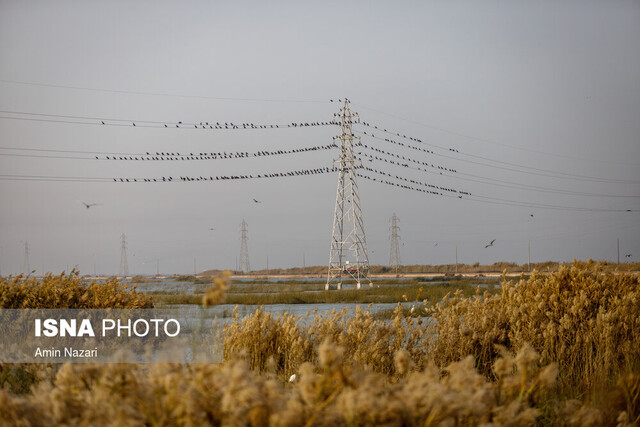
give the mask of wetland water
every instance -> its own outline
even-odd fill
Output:
[[[358,305],[365,311],[369,306],[372,314],[387,310],[393,310],[398,303],[313,303],[311,304],[268,304],[263,306],[264,311],[277,315],[281,313],[288,312],[296,316],[301,316],[303,323],[307,319],[312,319],[314,310],[323,315],[334,310],[339,311],[346,309],[348,316],[354,316]],[[154,279],[145,282],[133,283],[126,281],[131,285],[135,285],[138,291],[146,293],[153,293],[160,292],[190,294],[202,294],[211,284],[196,284],[192,282],[176,281],[172,278]],[[232,304],[222,304],[207,308],[194,304],[159,305],[158,308],[168,307],[177,308],[188,313],[189,317],[198,318],[203,316],[220,319],[224,322],[230,322],[233,311],[236,305]],[[242,288],[258,284],[276,284],[283,286],[290,282],[295,282],[297,288],[303,285],[300,280],[294,281],[272,278],[274,279],[246,280],[240,280],[234,279],[232,286],[234,290],[233,294],[243,294]],[[261,305],[238,305],[238,312],[241,317],[254,313]],[[310,290],[301,292],[320,292],[317,288],[318,284],[327,279],[304,279],[303,282],[314,282],[309,284]],[[404,302],[403,305],[410,307],[413,302]],[[265,294],[262,292],[252,292],[253,295]],[[306,317],[306,313],[311,313],[310,317]],[[403,278],[397,281],[404,282]]]
[[[358,305],[365,311],[370,304],[348,303],[329,303],[325,304],[279,304],[263,305],[263,311],[276,315],[288,312],[297,317],[301,317],[299,321],[303,324],[313,321],[314,316],[313,311],[317,309],[317,314],[325,315],[335,309],[338,312],[346,308],[347,312],[347,316],[354,317]],[[182,315],[188,318],[197,319],[203,318],[212,320],[217,319],[222,323],[231,323],[233,311],[236,306],[229,304],[222,304],[206,308],[202,306],[193,304],[178,304],[174,305],[157,307],[161,310],[165,308],[178,309]],[[261,306],[255,305],[238,305],[238,313],[241,318],[255,312]],[[371,313],[374,314],[384,310],[393,309],[398,305],[395,303],[380,303],[376,304],[371,304]],[[413,303],[404,303],[405,306],[409,306]],[[306,316],[307,312],[311,315]]]

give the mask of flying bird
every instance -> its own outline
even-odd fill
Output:
[[[80,202],[86,207],[87,210],[93,206],[96,206],[100,204],[97,203],[93,203],[89,204],[84,202]]]
[[[534,217],[534,215],[532,214],[530,214],[530,217]]]
[[[485,248],[487,248],[493,246],[494,243],[496,239],[493,239],[490,243],[485,246]]]
[[[210,231],[214,231],[216,229],[214,228],[209,228]]]
[[[626,254],[625,257],[630,258],[632,257],[632,254]]]
[[[261,202],[257,200],[254,198],[253,197],[253,201],[256,203],[261,203]]]

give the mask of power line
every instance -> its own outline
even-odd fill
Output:
[[[205,160],[237,159],[258,157],[262,157],[303,153],[328,150],[337,148],[336,143],[323,146],[314,146],[280,150],[263,150],[252,152],[240,151],[228,152],[198,152],[194,153],[166,152],[125,153],[117,152],[97,152],[74,150],[59,150],[4,147],[0,147],[0,150],[30,151],[41,152],[88,154],[93,155],[92,157],[45,155],[6,153],[0,152],[0,156],[21,157],[48,158],[78,159],[85,160],[116,160],[139,161],[182,161]]]
[[[422,122],[404,118],[400,116],[389,113],[376,109],[359,104],[353,103],[361,108],[365,109],[400,120],[415,124],[441,132],[469,139],[518,150],[550,156],[574,160],[591,162],[594,163],[601,163],[604,161],[583,158],[574,156],[565,155],[538,150],[515,146],[495,141],[487,138],[483,138],[474,136],[460,132],[430,125]],[[623,164],[637,166],[637,164],[625,162],[613,161],[606,161],[604,162]]]
[[[338,171],[337,167],[321,167],[319,168],[292,170],[281,172],[273,172],[257,174],[251,174],[196,176],[165,176],[157,178],[146,178],[140,177],[132,178],[117,177],[119,178],[57,176],[27,175],[0,175],[0,180],[19,181],[33,181],[64,182],[68,181],[77,182],[104,182],[127,183],[164,183],[216,181],[242,180],[255,179],[298,177],[330,173]]]
[[[233,101],[258,102],[302,103],[328,103],[331,101],[323,100],[306,100],[284,99],[256,98],[222,97],[195,95],[175,94],[160,92],[132,91],[109,89],[85,87],[79,86],[49,84],[45,83],[21,81],[4,79],[0,79],[0,82],[22,85],[46,87],[54,88],[80,90],[98,92],[124,94],[168,97],[179,98],[206,99],[212,100]]]
[[[572,211],[597,212],[639,212],[640,210],[634,209],[622,209],[590,208],[539,203],[533,202],[523,202],[486,196],[479,196],[474,194],[459,192],[460,194],[457,196],[438,191],[433,190],[438,187],[416,180],[410,179],[382,171],[363,166],[363,170],[386,177],[383,179],[377,178],[373,178],[361,172],[358,173],[359,176],[372,181],[419,192],[435,195],[455,198],[491,204],[555,210]],[[394,179],[407,183],[407,184],[391,181]],[[454,192],[457,190],[448,190]],[[421,186],[428,189],[420,188]]]
[[[199,122],[169,121],[158,121],[112,118],[66,115],[0,110],[1,114],[13,114],[17,116],[0,116],[3,119],[53,123],[76,124],[102,126],[177,129],[208,130],[246,130],[279,129],[311,127],[330,126],[336,126],[338,122],[332,121],[311,121],[284,123],[264,124],[248,122],[239,123],[235,123],[228,121],[210,121],[204,120]]]
[[[0,174],[0,180],[19,181],[64,181],[87,182],[112,182],[114,178],[108,177],[76,177],[70,176],[26,175]]]
[[[623,195],[603,193],[593,193],[559,189],[553,188],[523,184],[475,175],[457,171],[410,159],[407,158],[406,161],[420,164],[424,164],[439,171],[435,172],[442,176],[467,181],[497,186],[501,187],[555,194],[596,197],[623,198],[640,198],[640,196],[632,195]],[[411,166],[407,163],[402,163],[392,160],[385,159],[376,155],[359,152],[358,154],[372,161],[377,161],[427,173],[435,173],[424,168]],[[372,149],[376,152],[392,157],[405,159],[405,157],[389,152],[377,149]],[[365,144],[361,144],[364,149],[371,149]],[[452,171],[456,174],[447,174],[446,171]]]
[[[469,163],[488,167],[498,169],[546,177],[594,182],[614,183],[625,184],[638,184],[640,181],[632,180],[625,180],[605,178],[554,171],[540,168],[536,168],[510,162],[503,162],[480,156],[460,152],[455,149],[443,147],[429,143],[425,143],[420,139],[399,134],[398,132],[394,133],[387,130],[377,128],[383,132],[394,135],[422,144],[431,146],[454,153],[492,162],[529,170],[523,170],[502,166],[494,165],[472,160],[455,157],[420,148],[412,145],[399,142],[389,138],[384,138],[363,132],[362,134],[372,138],[376,139],[415,150],[429,153],[434,155]]]
[[[0,112],[43,117],[48,117],[50,119],[0,116],[0,118],[22,120],[38,121],[62,123],[87,124],[124,127],[123,126],[162,128],[199,129],[215,130],[228,129],[273,129],[316,126],[330,126],[337,125],[337,121],[321,122],[295,122],[287,124],[260,124],[246,123],[236,124],[232,122],[181,122],[166,122],[108,118],[51,114],[15,111],[0,110]],[[516,172],[561,179],[567,179],[610,183],[633,184],[640,183],[640,181],[604,178],[563,172],[531,167],[511,162],[504,162],[481,156],[465,153],[461,153],[455,149],[424,142],[420,139],[388,130],[366,122],[355,122],[391,135],[418,143],[432,146],[448,152],[527,170],[522,170],[454,157],[450,155],[446,155],[412,145],[398,142],[390,138],[382,138],[362,131],[363,135],[401,146],[447,158],[493,168]],[[78,120],[92,120],[90,123]],[[60,120],[61,119],[78,119],[76,120]],[[450,172],[454,169],[447,168]]]

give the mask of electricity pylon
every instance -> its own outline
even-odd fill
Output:
[[[352,124],[355,120],[359,121],[358,115],[350,110],[349,101],[345,98],[344,105],[337,115],[340,119],[341,133],[336,139],[340,141],[340,156],[335,162],[339,164],[339,173],[331,243],[327,282],[324,288],[328,290],[333,281],[337,281],[337,289],[341,289],[343,276],[355,280],[358,290],[362,281],[369,281],[369,286],[373,286],[369,278],[369,262],[358,188],[356,177],[356,169],[363,164],[354,158],[353,144],[355,139],[359,144],[360,138],[355,136],[352,131]]]
[[[24,249],[24,253],[23,266],[22,270],[24,275],[29,275],[31,272],[30,268],[29,257],[30,251],[28,242],[25,242]]]
[[[127,248],[126,235],[123,233],[121,236],[121,255],[119,275],[123,277],[125,277],[129,275],[127,255]]]
[[[247,223],[243,218],[241,225],[241,239],[240,256],[238,268],[241,272],[248,273],[250,270],[249,256],[248,249],[248,236]]]
[[[399,243],[400,236],[399,236],[398,232],[400,228],[397,224],[399,220],[394,212],[390,220],[391,224],[390,231],[391,229],[391,239],[390,256],[389,265],[395,268],[396,276],[398,273],[398,269],[401,264],[400,256]]]

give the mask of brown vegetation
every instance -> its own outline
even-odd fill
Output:
[[[17,276],[13,277],[0,277],[0,308],[43,308],[52,309],[75,308],[140,308],[153,308],[152,298],[135,290],[135,286],[130,287],[114,278],[110,279],[103,283],[94,281],[86,284],[75,270],[68,274],[53,275],[49,274],[43,278]]]
[[[242,319],[237,316],[225,331],[225,363],[218,365],[154,365],[148,368],[134,365],[63,365],[57,372],[43,369],[30,394],[20,395],[0,390],[0,424],[19,425],[288,425],[621,425],[636,425],[640,419],[640,282],[636,275],[605,272],[602,265],[576,263],[548,276],[537,275],[503,283],[501,293],[465,297],[455,292],[431,309],[429,318],[404,317],[399,308],[391,321],[376,320],[364,309],[351,319],[343,313],[309,314],[303,319],[286,314],[275,317],[261,310]],[[205,295],[208,303],[217,303],[227,284],[222,278]]]

